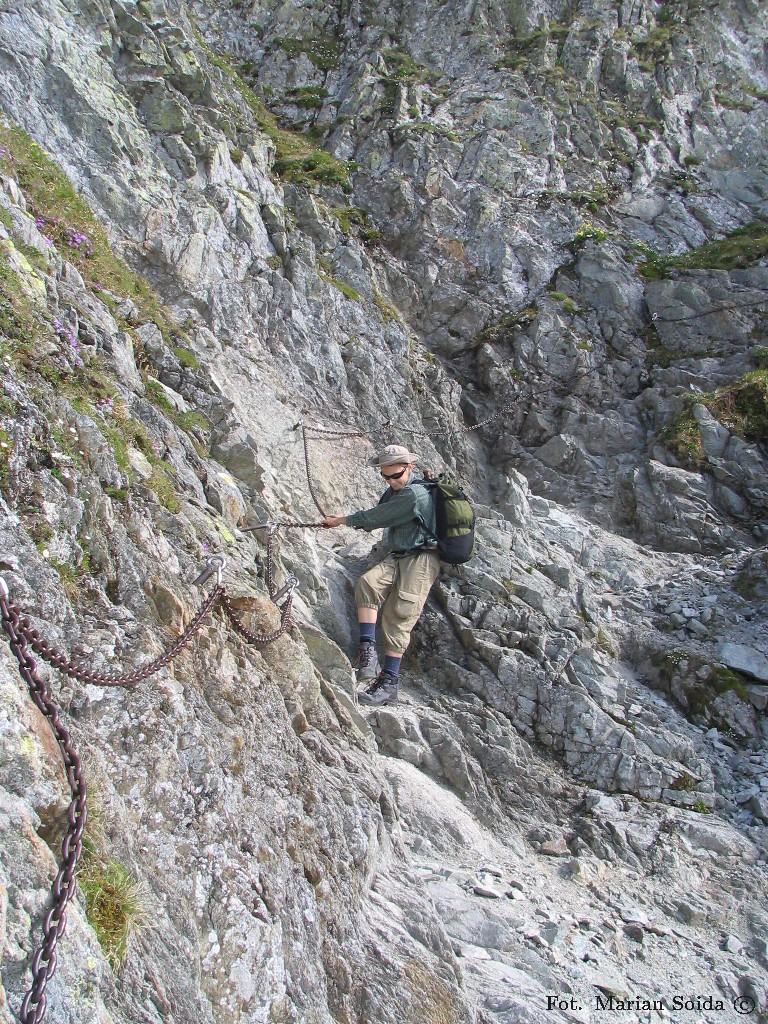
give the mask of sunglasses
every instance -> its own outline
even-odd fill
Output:
[[[404,476],[407,471],[408,473],[408,468],[407,465],[404,469],[397,473],[391,474],[386,474],[382,469],[381,475],[385,480],[389,481],[394,480],[398,480]]]

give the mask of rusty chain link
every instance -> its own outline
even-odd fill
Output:
[[[61,651],[53,647],[42,638],[29,619],[25,617],[20,620],[20,625],[32,649],[45,661],[65,675],[87,684],[105,687],[118,687],[131,688],[157,672],[171,662],[196,633],[209,613],[221,599],[225,589],[218,584],[210,593],[194,617],[179,638],[154,661],[130,673],[123,675],[96,672],[74,663]]]
[[[317,427],[309,427],[300,423],[308,488],[313,501],[320,514],[325,517],[329,514],[324,510],[319,501],[313,484],[308,442],[309,440],[308,431],[315,435],[312,439],[338,439],[346,437],[352,437],[368,439],[366,434],[358,432],[333,431]]]
[[[364,432],[344,431],[334,431],[318,427],[312,427],[300,424],[301,429],[308,487],[313,501],[320,514],[324,517],[328,514],[321,505],[313,485],[308,442],[308,432],[313,433],[315,439],[368,438]]]
[[[359,431],[355,431],[329,430],[326,428],[301,424],[302,429],[305,433],[308,431],[320,437],[339,439],[342,438],[365,438],[366,434]]]
[[[57,966],[57,943],[66,926],[66,909],[75,892],[75,870],[82,851],[82,838],[87,816],[86,797],[86,786],[79,757],[72,746],[69,732],[60,720],[57,705],[51,700],[46,684],[38,677],[36,663],[29,653],[27,636],[19,610],[9,601],[7,588],[3,587],[0,602],[3,629],[9,637],[11,649],[18,661],[20,674],[27,684],[33,701],[50,723],[61,751],[72,796],[67,815],[68,827],[61,848],[61,864],[52,886],[53,902],[43,921],[43,942],[35,952],[32,964],[32,984],[23,1001],[19,1016],[21,1024],[39,1024],[45,1015],[47,1003],[45,989]]]
[[[270,527],[267,532],[265,573],[264,573],[268,591],[270,598],[273,599],[276,591],[272,558],[273,556],[273,542],[276,531],[276,527]]]
[[[285,596],[279,626],[269,634],[258,634],[247,628],[236,613],[230,597],[221,583],[222,556],[207,558],[207,566],[196,582],[204,582],[217,570],[218,580],[180,637],[155,660],[133,672],[121,675],[96,672],[75,663],[63,652],[42,638],[32,623],[11,600],[6,582],[0,576],[0,615],[22,678],[27,684],[32,700],[49,721],[61,752],[72,797],[67,814],[67,831],[61,846],[61,865],[51,888],[52,904],[43,921],[43,941],[34,954],[31,967],[32,984],[23,1001],[19,1015],[20,1024],[41,1024],[47,1009],[46,988],[57,967],[57,944],[66,927],[66,909],[75,892],[76,868],[82,852],[82,839],[87,817],[86,788],[80,759],[72,744],[69,732],[60,720],[58,707],[51,698],[46,683],[37,675],[37,664],[30,652],[30,648],[45,661],[68,677],[96,686],[132,688],[170,663],[190,641],[210,613],[219,605],[233,628],[246,643],[257,646],[267,646],[283,636],[290,626],[294,591],[299,581],[290,575],[280,592],[275,589],[272,541],[278,527],[273,523],[268,535],[265,575],[270,598],[276,604]]]
[[[301,429],[308,487],[313,501],[320,514],[325,517],[327,514],[320,503],[315,491],[312,480],[309,453],[307,431],[303,425]]]
[[[517,400],[515,399],[502,406],[498,412],[472,425],[465,427],[465,430],[469,432],[478,430],[500,418],[513,408],[518,404]]]
[[[231,599],[225,592],[221,597],[221,604],[226,616],[237,633],[249,644],[265,646],[280,638],[290,626],[290,615],[293,598],[292,592],[289,594],[281,611],[281,619],[280,626],[271,633],[263,635],[254,633],[245,626],[235,612]]]

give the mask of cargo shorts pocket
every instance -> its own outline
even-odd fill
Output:
[[[393,609],[393,615],[399,622],[406,623],[417,617],[420,607],[421,595],[419,594],[400,591],[397,595]]]

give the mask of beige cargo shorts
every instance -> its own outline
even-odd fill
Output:
[[[366,572],[359,580],[355,590],[357,608],[382,609],[380,617],[381,631],[386,650],[401,655],[407,648],[412,630],[417,622],[432,586],[440,573],[440,560],[437,552],[424,550],[396,558],[390,554]]]

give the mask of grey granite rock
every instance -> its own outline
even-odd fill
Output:
[[[720,645],[719,654],[723,661],[728,667],[744,673],[762,682],[768,682],[768,656],[748,645],[728,641]]]
[[[355,640],[352,583],[367,563],[368,537],[328,531],[281,531],[274,572],[299,576],[292,632],[261,652],[244,645],[216,615],[169,668],[131,692],[85,687],[51,673],[51,685],[86,762],[100,857],[117,859],[141,885],[149,917],[114,975],[77,898],[50,991],[49,1021],[302,1021],[574,1020],[575,1010],[544,1007],[553,991],[586,1006],[596,984],[618,996],[652,979],[672,992],[687,945],[686,981],[702,990],[733,963],[720,938],[738,926],[720,918],[740,892],[745,961],[730,987],[761,999],[765,834],[762,694],[723,681],[721,644],[766,651],[763,538],[765,452],[710,394],[744,384],[752,370],[768,280],[765,267],[674,269],[655,282],[638,273],[636,259],[683,253],[764,213],[766,188],[761,5],[720,5],[670,26],[653,6],[588,4],[568,13],[543,4],[385,5],[374,13],[319,5],[34,1],[0,10],[0,105],[66,172],[132,270],[145,274],[167,313],[122,269],[114,279],[67,242],[63,207],[40,209],[16,163],[0,152],[0,262],[3,411],[0,522],[3,578],[45,636],[91,666],[116,668],[158,656],[198,608],[202,592],[191,584],[206,553],[226,552],[225,584],[252,629],[272,629],[279,615],[266,594],[264,540],[239,528],[273,519],[308,521],[376,503],[381,480],[365,465],[375,447],[398,440],[415,446],[424,464],[458,473],[476,501],[478,552],[472,564],[442,573],[404,661],[401,704],[371,713],[355,705],[349,659]],[[66,793],[59,757],[3,646],[0,680],[0,1016],[17,1012],[45,909]],[[311,440],[311,500],[298,421],[367,436]],[[651,907],[678,920],[672,933],[641,918]],[[81,367],[53,323],[75,330]],[[639,977],[621,980],[630,954]]]

